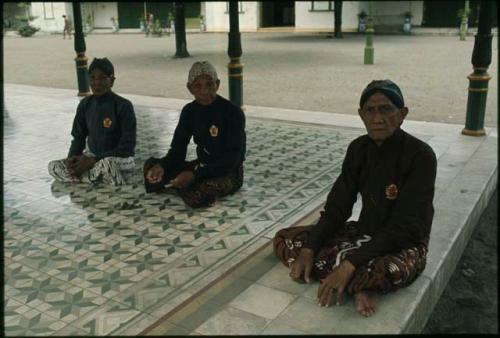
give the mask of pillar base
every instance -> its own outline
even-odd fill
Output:
[[[374,64],[374,49],[369,47],[366,47],[364,53],[364,64]]]
[[[77,96],[82,97],[90,96],[92,93],[90,92],[79,92],[77,95]]]
[[[173,57],[174,59],[181,58],[185,58],[190,57],[190,54],[186,52],[186,53],[175,54]]]
[[[471,136],[485,136],[486,134],[485,130],[484,129],[476,130],[472,130],[465,128],[462,130],[462,134],[464,135]]]

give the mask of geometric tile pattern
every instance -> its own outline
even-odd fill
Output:
[[[247,155],[244,184],[240,191],[219,201],[213,208],[195,210],[188,208],[175,193],[145,194],[141,172],[142,163],[150,156],[163,156],[167,150],[179,115],[179,111],[143,106],[135,106],[138,123],[138,139],[136,151],[136,171],[130,185],[114,187],[97,184],[63,184],[53,181],[47,173],[47,162],[65,157],[71,139],[69,134],[77,102],[75,98],[29,100],[19,93],[5,98],[10,117],[4,121],[4,192],[5,322],[7,335],[108,335],[123,334],[147,315],[158,318],[165,314],[165,304],[172,304],[185,292],[195,292],[194,285],[211,272],[227,269],[238,260],[238,254],[276,224],[286,226],[304,209],[326,195],[337,175],[348,143],[361,132],[355,129],[325,127],[247,119]],[[187,156],[193,158],[195,153],[191,144]]]

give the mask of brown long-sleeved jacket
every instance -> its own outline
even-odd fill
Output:
[[[366,135],[356,138],[349,146],[342,167],[342,171],[329,193],[324,210],[305,247],[313,249],[317,253],[326,239],[333,237],[350,217],[359,192],[362,197],[362,208],[357,225],[360,234],[368,234],[373,238],[359,248],[348,252],[347,259],[357,267],[378,256],[399,251],[423,243],[427,245],[434,213],[433,201],[437,162],[435,154],[430,145],[399,129],[379,147]]]

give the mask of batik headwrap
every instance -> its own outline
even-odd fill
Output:
[[[198,77],[202,75],[207,75],[211,77],[214,81],[217,81],[218,79],[217,73],[213,65],[207,61],[203,61],[199,62],[195,62],[192,66],[189,72],[188,79],[188,85],[191,85],[196,79]]]
[[[390,80],[374,80],[365,88],[361,96],[360,101],[360,107],[362,108],[365,103],[368,99],[370,97],[377,92],[383,93],[396,107],[400,108],[404,108],[404,101],[402,93],[398,85]]]

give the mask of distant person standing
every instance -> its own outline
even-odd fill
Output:
[[[69,18],[65,15],[63,14],[62,16],[64,20],[63,37],[63,39],[65,39],[67,34],[69,39],[71,39],[71,24]]]
[[[168,14],[167,21],[167,26],[169,30],[169,33],[175,34],[175,22],[174,17],[172,13],[173,12],[169,12]]]
[[[151,13],[150,12],[147,16],[146,29],[146,37],[148,37],[150,33],[151,33],[153,29],[154,19],[154,15]]]
[[[112,31],[113,33],[117,33],[119,30],[118,21],[116,17],[111,17],[112,25]]]

